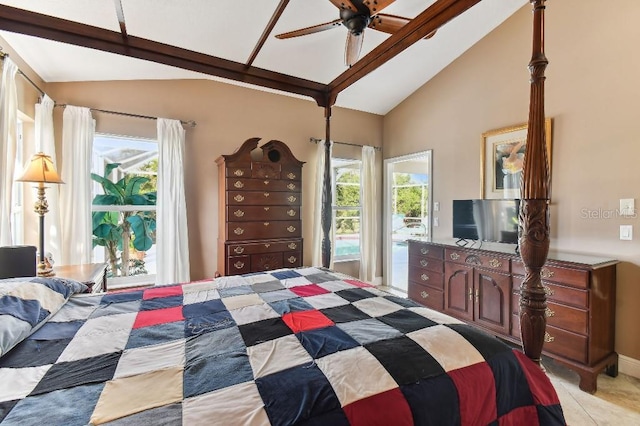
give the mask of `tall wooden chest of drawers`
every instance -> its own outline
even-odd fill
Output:
[[[233,275],[254,272],[259,272],[286,267],[297,267],[302,265],[303,246],[301,212],[301,179],[303,162],[297,160],[283,142],[272,140],[258,148],[259,138],[253,138],[246,141],[234,154],[221,156],[217,159],[219,188],[218,255],[218,272],[224,275]]]

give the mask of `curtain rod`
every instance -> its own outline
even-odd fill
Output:
[[[129,113],[114,111],[95,108],[88,108],[92,111],[124,116],[137,118],[157,120],[158,117]],[[180,119],[180,123],[185,126],[195,127],[197,123],[193,120],[185,121]],[[64,108],[68,104],[57,104],[54,106]]]
[[[338,144],[350,146],[358,147],[362,147],[365,145],[361,145],[352,143],[341,142],[337,141],[333,141],[334,144]],[[323,139],[315,138],[311,137],[309,142],[317,144],[324,141]],[[381,151],[381,148],[376,146],[372,146],[373,150]]]
[[[41,96],[45,96],[45,92],[20,69],[18,68],[17,72],[25,79],[39,92]],[[11,56],[7,53],[3,52],[1,46],[0,49],[0,58],[3,59],[6,57],[10,57]]]

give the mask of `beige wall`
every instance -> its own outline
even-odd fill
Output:
[[[197,126],[186,130],[186,157],[187,217],[189,228],[191,274],[192,280],[213,276],[217,269],[217,171],[215,160],[220,155],[233,153],[247,138],[262,137],[262,144],[273,138],[285,142],[297,158],[306,163],[303,170],[303,235],[305,241],[304,264],[310,264],[311,256],[316,146],[308,141],[310,137],[324,138],[325,129],[324,111],[313,102],[206,80],[158,81],[130,81],[67,83],[48,84],[47,91],[58,104],[68,104],[154,116],[197,121]],[[382,116],[338,108],[334,108],[331,119],[332,139],[341,141],[380,146],[382,142]],[[96,132],[153,138],[156,134],[155,121],[124,117],[95,112]],[[60,141],[62,108],[56,108],[55,114],[58,143]]]
[[[595,7],[595,3],[578,0],[548,1],[546,15],[546,52],[550,62],[546,74],[546,115],[553,118],[552,189],[552,248],[569,251],[602,255],[619,259],[617,288],[616,349],[620,354],[640,360],[640,341],[637,330],[640,319],[640,221],[636,218],[606,217],[607,212],[594,219],[585,218],[586,211],[615,211],[621,198],[635,198],[640,205],[640,128],[638,116],[640,112],[640,56],[637,52],[637,44],[640,40],[640,4],[635,0],[616,0],[615,6]],[[451,237],[451,199],[480,198],[480,135],[488,130],[526,122],[528,114],[529,76],[527,65],[531,56],[531,12],[528,4],[387,115],[384,119],[384,154],[386,158],[433,148],[434,166],[434,200],[441,202],[440,227],[433,228],[435,237]],[[620,224],[634,225],[635,237],[634,241],[619,241]]]

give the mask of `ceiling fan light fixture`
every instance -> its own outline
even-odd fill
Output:
[[[353,35],[360,35],[369,24],[371,20],[369,16],[358,14],[344,21],[343,23]]]

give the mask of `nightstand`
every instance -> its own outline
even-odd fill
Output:
[[[93,263],[91,264],[66,265],[57,266],[53,268],[56,276],[63,278],[68,278],[82,283],[89,287],[87,292],[90,293],[107,292],[107,282],[106,275],[107,263]]]

